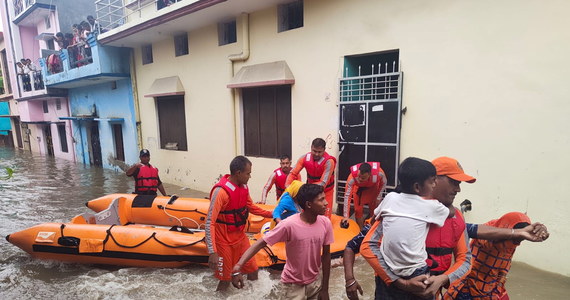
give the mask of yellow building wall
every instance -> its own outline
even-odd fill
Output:
[[[567,57],[570,52],[570,20],[566,15],[570,4],[564,1],[495,1],[358,1],[306,0],[305,5],[304,27],[277,34],[277,8],[250,13],[250,56],[247,61],[235,64],[234,73],[243,66],[282,60],[287,62],[296,80],[292,88],[292,152],[294,160],[308,151],[311,140],[316,137],[326,138],[330,154],[337,155],[338,107],[338,79],[342,76],[343,56],[396,49],[400,51],[401,69],[404,73],[403,88],[403,104],[408,110],[402,118],[401,158],[413,156],[429,159],[444,155],[458,158],[466,171],[478,179],[474,185],[462,184],[463,191],[456,198],[457,206],[464,198],[473,201],[473,211],[466,214],[467,222],[481,223],[496,218],[509,211],[526,211],[532,220],[546,223],[552,236],[544,243],[523,243],[514,259],[554,272],[570,276],[570,259],[564,252],[570,245],[569,203],[563,198],[568,190],[570,159],[570,128],[567,124],[570,107],[568,103],[570,63]],[[135,50],[135,57],[144,147],[150,148],[153,163],[160,168],[162,180],[207,192],[219,176],[229,171],[229,163],[234,155],[233,99],[227,85],[231,78],[228,55],[241,52],[242,37],[238,23],[238,43],[218,47],[216,23],[189,33],[190,55],[175,57],[172,36],[153,45],[154,63],[141,66],[140,48]],[[142,97],[155,79],[178,75],[185,88],[188,152],[160,150],[154,99]],[[278,166],[278,159],[252,158],[253,168],[250,190],[255,202],[259,199],[262,187],[272,170]],[[238,108],[236,115],[240,120],[242,114]]]

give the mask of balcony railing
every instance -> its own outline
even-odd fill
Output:
[[[85,86],[96,84],[106,80],[110,77],[125,78],[129,77],[130,67],[130,49],[121,47],[103,46],[98,44],[94,34],[88,36],[86,43],[82,44],[77,44],[57,52],[51,53],[47,57],[40,59],[40,64],[44,77],[45,84],[48,89],[55,88],[60,88],[67,89],[72,87]],[[101,76],[105,77],[104,79],[98,78]]]
[[[143,10],[147,12],[160,10],[183,0],[95,0],[97,18],[101,26],[102,32],[104,32],[119,27],[136,18],[143,18]]]
[[[19,15],[30,7],[37,2],[35,1],[37,0],[13,0],[14,12],[15,16],[17,16]]]
[[[21,93],[22,91],[22,96],[27,96],[27,94],[32,93],[37,91],[41,91],[45,90],[45,87],[43,79],[42,72],[40,71],[32,71],[28,73],[23,73],[17,74],[18,79],[18,83]]]

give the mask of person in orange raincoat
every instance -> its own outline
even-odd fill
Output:
[[[509,299],[505,289],[505,284],[515,250],[519,246],[523,239],[519,238],[500,240],[493,241],[491,240],[473,239],[471,243],[472,261],[472,267],[471,271],[466,278],[452,283],[445,294],[443,299],[458,299],[462,300],[479,299],[494,299],[505,300]],[[528,216],[519,212],[510,212],[498,219],[487,222],[485,225],[501,228],[508,228],[512,230],[513,238],[515,233],[515,229],[524,228],[532,223]]]

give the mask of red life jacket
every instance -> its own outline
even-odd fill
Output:
[[[158,169],[154,167],[150,165],[143,165],[140,167],[135,179],[135,193],[142,192],[155,191],[156,193],[159,184]]]
[[[429,230],[426,240],[426,250],[428,254],[428,257],[426,261],[432,275],[437,275],[442,274],[450,268],[452,261],[452,256],[453,250],[465,229],[466,225],[462,215],[456,207],[455,217],[447,218],[443,226],[439,227],[435,224],[431,224]]]
[[[375,185],[380,181],[383,181],[385,184],[385,176],[383,171],[380,166],[380,162],[367,162],[371,167],[371,174],[369,178],[366,182],[360,183],[355,179],[358,177],[359,167],[363,164],[361,163],[352,166],[350,169],[351,174],[355,181],[355,184],[360,187],[371,187]]]
[[[277,198],[279,198],[283,193],[285,189],[285,184],[288,174],[286,174],[280,169],[282,168],[278,168],[274,170],[275,179],[275,183]]]
[[[325,151],[323,156],[319,162],[314,161],[311,153],[310,152],[306,154],[306,158],[304,162],[304,168],[306,169],[308,178],[307,179],[307,183],[314,183],[319,181],[321,177],[325,170],[325,165],[328,160],[332,159],[336,165],[336,157],[331,156]],[[334,186],[335,181],[334,168],[333,169],[331,175],[324,188],[325,191],[331,190]]]
[[[247,202],[249,195],[249,193],[247,185],[237,186],[228,180],[230,175],[226,173],[212,189],[210,193],[210,199],[212,199],[213,191],[218,187],[220,187],[226,191],[230,197],[230,200],[227,206],[219,213],[220,215],[216,221],[218,223],[227,225],[228,232],[243,231],[247,222],[249,213],[247,206]],[[223,214],[223,218],[219,218],[222,216]]]

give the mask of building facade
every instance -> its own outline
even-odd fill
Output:
[[[570,204],[560,198],[566,191],[570,127],[565,125],[570,108],[566,100],[570,88],[564,81],[570,68],[566,55],[570,49],[567,29],[570,21],[564,14],[570,4],[560,1],[545,5],[538,1],[493,1],[461,2],[444,0],[432,1],[344,1],[316,0],[294,1],[203,0],[199,1],[179,1],[162,8],[150,1],[133,1],[122,16],[98,8],[100,22],[109,30],[98,37],[102,44],[134,48],[135,101],[140,109],[142,145],[151,150],[153,163],[160,168],[162,180],[207,191],[221,175],[228,172],[228,163],[234,155],[245,154],[253,160],[253,176],[250,186],[254,200],[258,198],[265,180],[278,164],[277,155],[288,153],[296,159],[308,151],[311,140],[318,136],[327,140],[327,151],[341,158],[337,174],[342,182],[352,161],[379,160],[390,175],[392,185],[396,184],[395,167],[402,158],[414,156],[430,159],[445,155],[459,159],[466,171],[479,179],[475,184],[463,184],[456,205],[467,197],[475,208],[465,216],[469,222],[481,223],[496,218],[509,211],[524,211],[534,220],[547,224],[553,236],[546,243],[524,245],[514,258],[553,272],[570,276],[570,259],[564,254],[570,239],[568,232]]]
[[[15,134],[15,144],[26,150],[32,151],[44,155],[53,156],[69,160],[75,160],[74,147],[69,146],[73,143],[71,122],[59,118],[69,116],[67,90],[47,87],[40,67],[41,59],[57,52],[58,47],[54,37],[57,32],[72,32],[71,25],[79,23],[89,15],[95,13],[95,6],[93,2],[88,0],[66,1],[56,0],[32,0],[30,1],[2,1],[2,16],[6,47],[6,55],[7,65],[11,75],[13,98],[16,102],[18,113],[11,118],[13,128],[20,128],[21,142]]]

